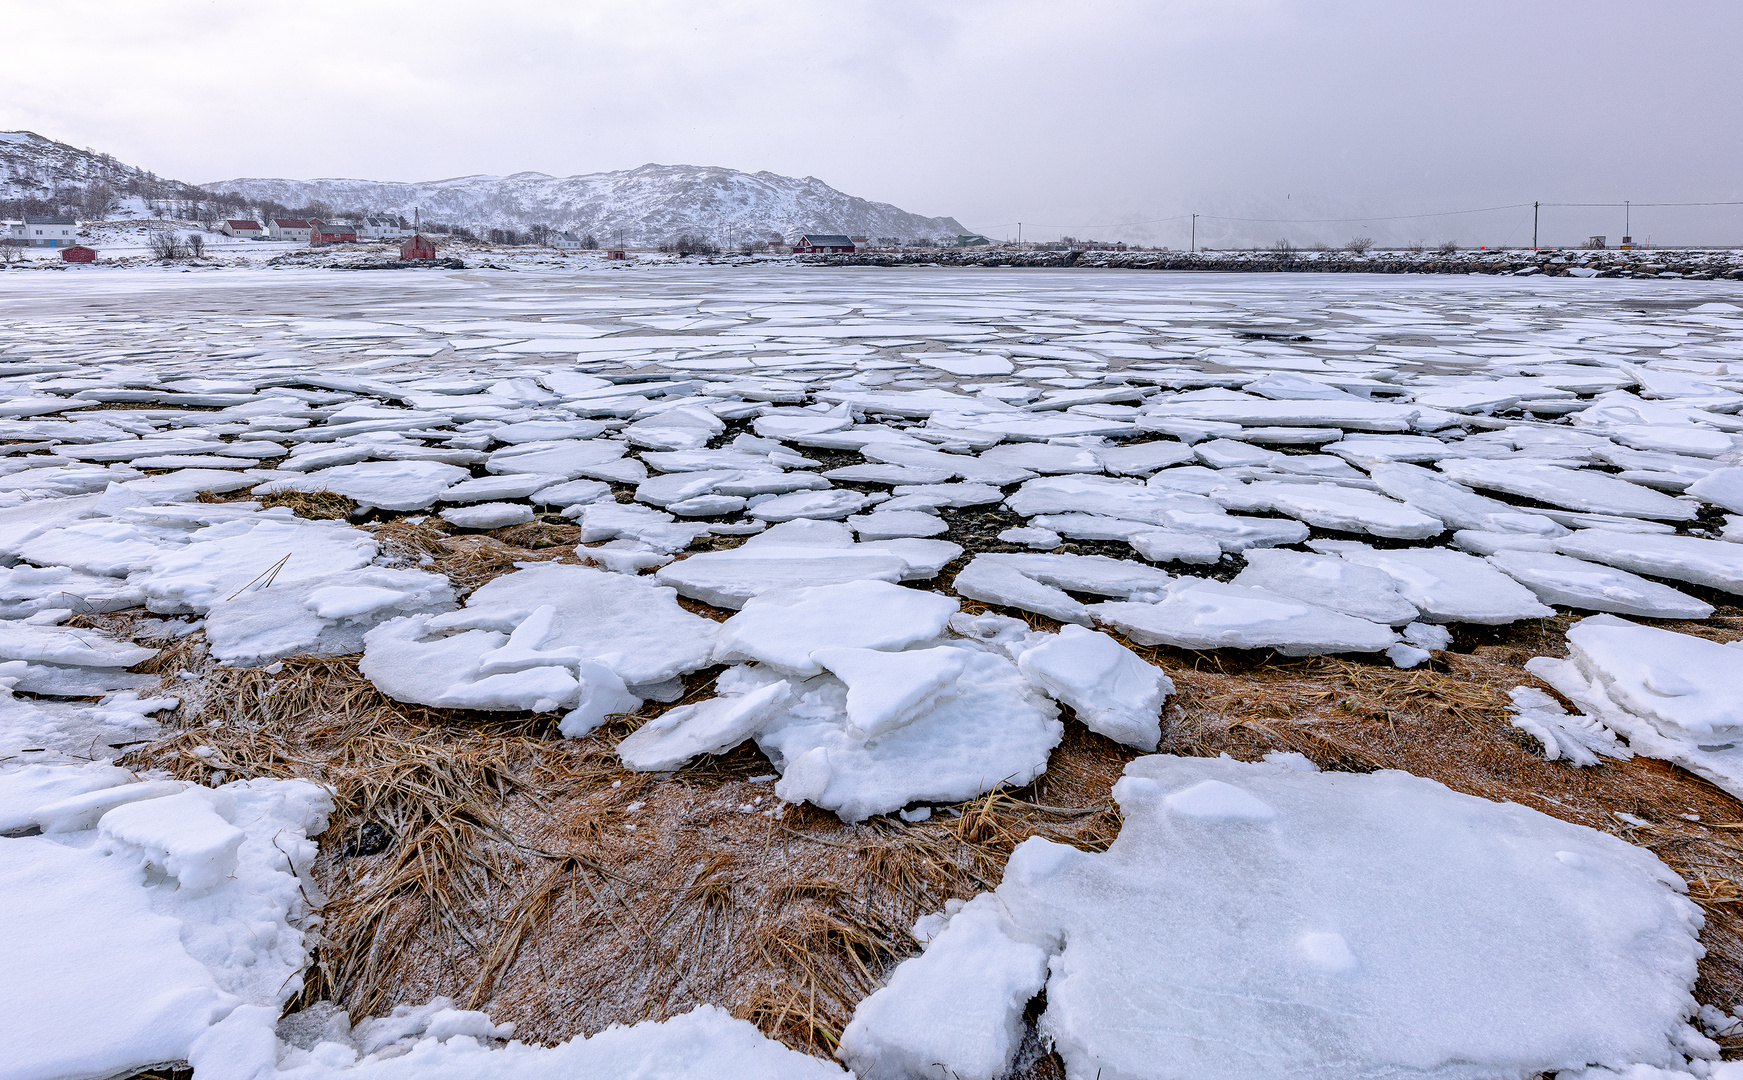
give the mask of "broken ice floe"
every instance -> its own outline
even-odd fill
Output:
[[[1668,630],[1636,624],[1612,615],[1596,615],[1578,622],[1567,631],[1568,659],[1537,657],[1525,667],[1606,728],[1625,736],[1633,752],[1679,764],[1734,795],[1743,795],[1743,707],[1735,689],[1743,683],[1743,648]]]
[[[1175,1075],[1209,1078],[1310,1073],[1401,1073],[1472,1078],[1604,1065],[1682,1067],[1687,1049],[1711,1055],[1711,1044],[1689,1025],[1702,916],[1658,858],[1617,838],[1512,804],[1487,802],[1399,772],[1319,773],[1303,762],[1151,757],[1132,762],[1114,792],[1125,821],[1111,849],[1098,855],[1033,837],[1014,852],[998,889],[924,921],[925,953],[899,966],[885,985],[859,1004],[837,1054],[867,1080],[922,1075],[994,1078],[1011,1069],[1029,1002],[1045,992],[1038,1029],[1074,1077],[1152,1075],[1160,1061]]]

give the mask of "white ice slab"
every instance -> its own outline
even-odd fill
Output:
[[[1017,666],[1024,676],[1056,700],[1072,708],[1078,718],[1089,729],[1137,749],[1154,751],[1161,737],[1160,710],[1175,686],[1168,676],[1107,635],[1075,625],[1068,625],[1020,653]]]
[[[1417,607],[1401,595],[1393,578],[1383,571],[1334,556],[1274,549],[1244,552],[1246,567],[1234,580],[1233,584],[1258,587],[1335,611],[1395,627],[1415,620],[1419,614]]]
[[[1016,849],[994,898],[956,907],[920,957],[908,961],[856,1011],[839,1053],[861,1076],[1001,1076],[1016,1049],[1010,1026],[1046,980],[1040,1035],[1064,1059],[1067,1075],[1245,1080],[1261,1076],[1430,1076],[1451,1080],[1531,1075],[1599,1063],[1624,1071],[1636,1064],[1680,1069],[1690,1028],[1702,918],[1677,877],[1647,850],[1514,804],[1484,801],[1400,772],[1311,772],[1311,765],[1152,756],[1132,763],[1114,790],[1125,824],[1109,851],[1096,855],[1035,837]]]
[[[1712,605],[1670,587],[1621,570],[1551,552],[1514,549],[1494,552],[1488,561],[1532,590],[1545,603],[1588,610],[1663,619],[1704,619],[1713,613]]]
[[[1539,602],[1532,592],[1478,557],[1442,548],[1422,548],[1383,550],[1348,541],[1313,541],[1310,546],[1323,553],[1335,553],[1350,562],[1379,569],[1393,579],[1400,594],[1420,610],[1424,621],[1436,623],[1468,622],[1498,626],[1527,618],[1553,617],[1555,611]]]
[[[1269,648],[1287,656],[1384,651],[1399,641],[1391,628],[1256,587],[1186,577],[1172,584],[1160,600],[1152,603],[1114,602],[1096,604],[1090,610],[1097,622],[1116,628],[1141,645],[1165,644],[1185,649]]]

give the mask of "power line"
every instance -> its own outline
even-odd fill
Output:
[[[1054,229],[1094,229],[1123,228],[1200,218],[1209,220],[1285,224],[1337,223],[1425,219],[1535,207],[1602,208],[1638,205],[1645,207],[1692,207],[1743,206],[1743,200],[1738,201],[1613,203],[1601,202],[1580,203],[1572,202],[1529,202],[1438,212],[1403,215],[1369,215],[1365,216],[1303,219],[1246,217],[1200,214],[1180,214],[1155,219],[1101,224],[1055,224],[1025,223],[1031,228]],[[987,227],[993,229],[1009,227],[1020,223],[1010,222]]]

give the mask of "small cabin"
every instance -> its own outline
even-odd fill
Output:
[[[607,255],[608,260],[626,260],[627,257],[625,249],[618,248],[608,250]]]
[[[433,260],[437,257],[435,244],[430,238],[419,234],[406,239],[400,246],[400,256],[402,260]]]
[[[793,248],[793,254],[853,253],[856,249],[853,241],[849,236],[842,234],[807,234],[799,237]]]
[[[266,236],[266,230],[255,220],[231,219],[224,222],[221,231],[226,235],[237,238],[257,239]]]
[[[95,261],[97,253],[94,249],[81,245],[74,245],[61,249],[60,255],[63,261],[71,263],[91,263]]]

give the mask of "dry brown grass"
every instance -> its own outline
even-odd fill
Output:
[[[289,658],[278,675],[210,666],[195,635],[154,662],[158,671],[204,671],[207,691],[171,718],[178,730],[130,760],[213,783],[249,776],[305,776],[334,786],[339,806],[314,873],[329,902],[303,1002],[331,997],[359,1016],[442,993],[516,1023],[518,1037],[544,1042],[718,1003],[799,1049],[829,1054],[856,1003],[917,947],[908,932],[917,916],[996,884],[1012,847],[1033,834],[1099,851],[1119,833],[1109,789],[1135,754],[1072,721],[1044,776],[1026,789],[994,793],[915,825],[882,818],[854,826],[809,807],[779,807],[766,780],[773,768],[750,744],[667,777],[621,770],[613,747],[634,726],[676,704],[710,697],[717,668],[691,674],[682,701],[657,705],[576,741],[558,738],[552,716],[466,714],[387,701],[357,671],[354,658]],[[1708,916],[1698,998],[1728,1008],[1743,996],[1743,826],[1743,806],[1702,780],[1644,758],[1580,770],[1545,761],[1506,721],[1506,690],[1532,681],[1520,666],[1530,655],[1561,654],[1567,618],[1466,634],[1431,670],[1401,671],[1367,661],[1137,648],[1176,680],[1162,752],[1255,758],[1270,750],[1298,750],[1328,769],[1400,768],[1482,797],[1512,800],[1646,845],[1687,878]],[[449,574],[464,592],[530,558],[573,558],[571,550],[526,548],[399,521],[373,527],[384,547]],[[1743,614],[1733,607],[1700,629],[1723,637]],[[1022,1075],[1055,1076],[1058,1060],[1036,1055]]]
[[[293,490],[268,493],[259,498],[262,508],[289,507],[296,516],[311,519],[331,519],[346,520],[359,505],[350,498],[328,490],[297,491]]]

